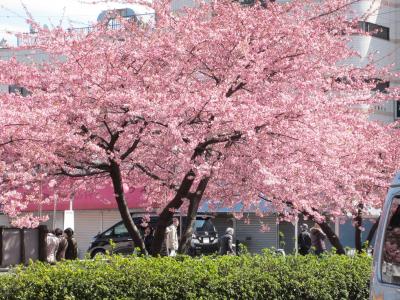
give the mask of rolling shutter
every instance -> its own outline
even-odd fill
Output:
[[[92,240],[95,235],[102,231],[101,224],[101,211],[97,210],[93,211],[85,210],[75,211],[75,217],[74,215],[75,223],[75,227],[74,231],[75,231],[74,235],[78,245],[78,258],[84,258],[85,254],[89,247]]]
[[[241,243],[245,244],[247,248],[250,253],[261,253],[263,248],[269,248],[273,247],[277,248],[277,230],[276,217],[273,215],[260,218],[253,213],[246,213],[242,219],[236,221],[236,237]],[[269,227],[268,231],[261,231],[261,227],[263,224]]]

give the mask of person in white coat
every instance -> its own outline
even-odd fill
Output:
[[[169,226],[166,229],[166,245],[168,256],[176,256],[176,253],[178,249],[179,245],[177,230],[179,225],[179,219],[177,218],[173,218],[173,223]]]
[[[58,237],[54,236],[56,235],[51,232],[48,232],[46,238],[46,244],[47,254],[46,258],[47,262],[51,264],[55,264],[56,262],[56,255],[59,245],[60,241]]]

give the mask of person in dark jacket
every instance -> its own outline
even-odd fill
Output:
[[[221,237],[220,242],[220,251],[219,251],[221,255],[234,254],[235,254],[232,244],[233,240],[234,229],[232,228],[227,228],[226,231],[225,235]]]
[[[312,227],[310,233],[312,244],[312,245],[315,249],[315,252],[313,252],[317,255],[319,255],[326,251],[326,248],[324,240],[325,240],[326,236],[322,231],[320,228],[320,226],[316,223],[313,228]]]
[[[153,228],[150,226],[149,226],[145,228],[144,233],[144,241],[145,247],[149,255],[151,255],[151,248],[154,237],[153,232]]]
[[[298,244],[299,254],[304,255],[306,255],[310,253],[310,251],[312,243],[310,234],[308,231],[308,225],[306,224],[302,224],[300,228],[301,228],[301,232],[299,233],[298,240]]]
[[[56,236],[59,240],[59,245],[56,254],[56,260],[59,261],[65,259],[65,255],[68,244],[68,242],[66,238],[63,233],[63,232],[60,228],[56,228],[54,231]]]
[[[78,259],[77,258],[78,251],[76,239],[73,237],[74,231],[70,228],[68,228],[64,230],[64,232],[66,235],[67,240],[68,244],[65,254],[65,259],[70,260]]]

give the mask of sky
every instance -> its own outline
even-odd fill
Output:
[[[13,35],[17,32],[29,32],[29,25],[26,23],[27,15],[24,8],[24,5],[35,20],[41,24],[46,24],[50,27],[59,25],[61,19],[63,27],[86,27],[96,21],[97,17],[102,11],[107,9],[124,8],[128,7],[133,9],[138,14],[146,13],[146,9],[130,4],[124,4],[112,2],[92,4],[87,4],[90,1],[74,0],[0,0],[0,42],[4,37],[10,45],[16,45],[16,39]]]

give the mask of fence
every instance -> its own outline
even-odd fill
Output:
[[[38,260],[45,261],[46,257],[46,237],[47,227],[42,225],[34,229],[26,229],[14,228],[0,227],[0,267],[3,268],[19,264],[28,264],[29,260]]]

